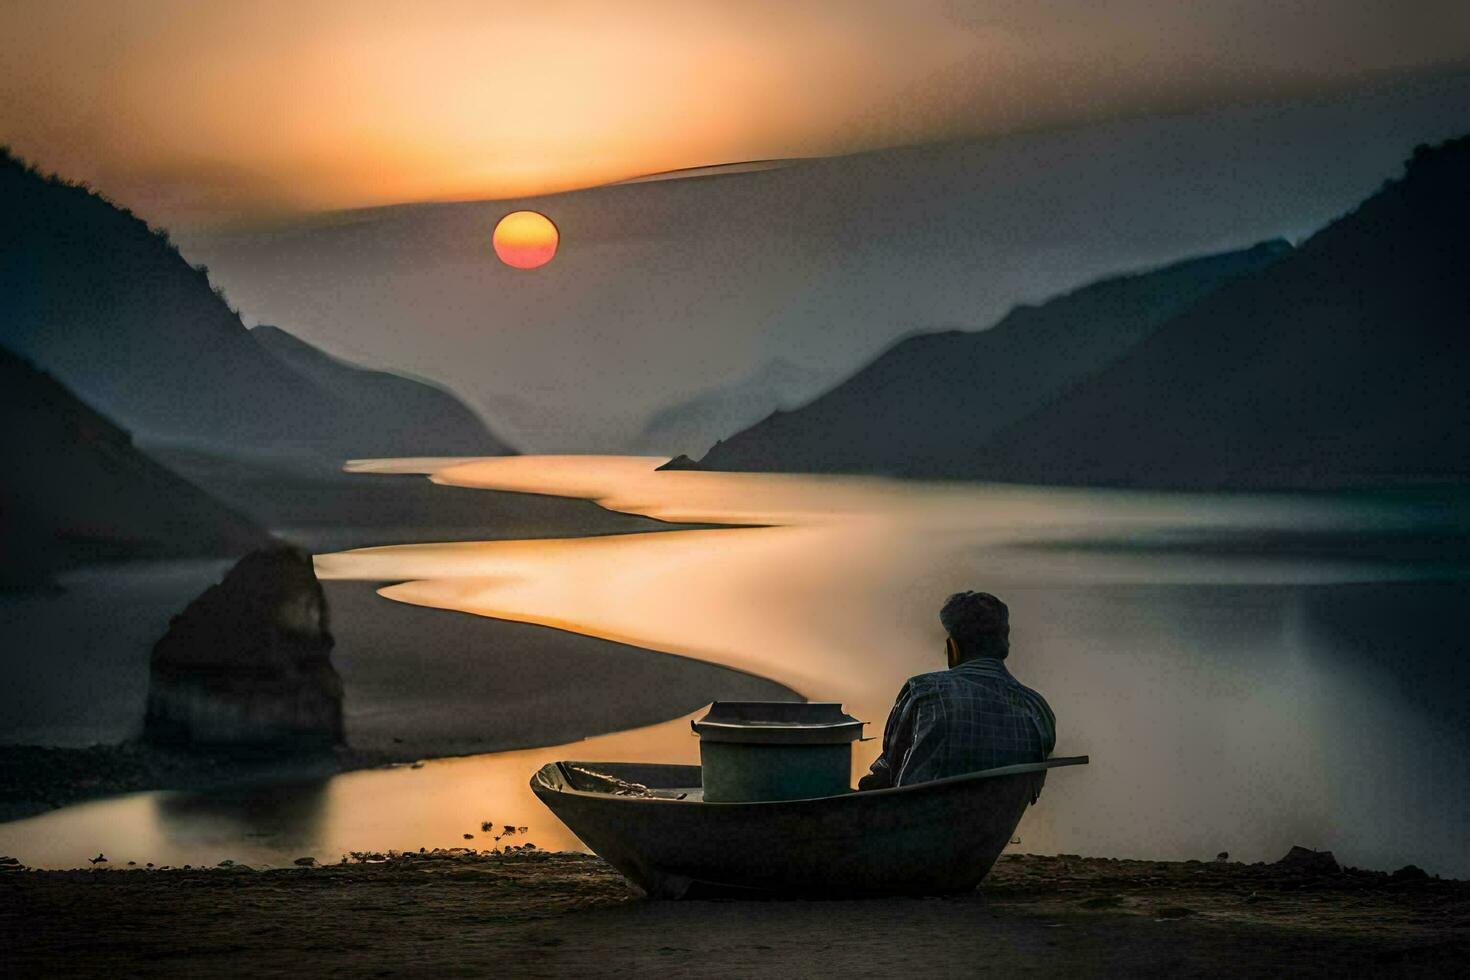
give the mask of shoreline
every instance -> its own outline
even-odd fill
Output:
[[[760,675],[675,654],[543,625],[401,602],[378,594],[385,583],[361,580],[324,580],[338,642],[332,656],[347,688],[346,707],[349,743],[354,750],[384,753],[404,762],[552,746],[668,722],[718,699],[787,700],[803,698],[797,691]]]
[[[671,721],[718,699],[800,699],[798,692],[758,675],[671,654],[542,626],[400,603],[378,595],[376,581],[324,581],[339,643],[332,655],[347,688],[348,744],[329,751],[298,756],[242,752],[215,754],[150,746],[135,740],[87,746],[0,744],[0,824],[82,803],[147,791],[205,792],[247,785],[321,779],[356,771],[554,746]],[[466,656],[446,656],[442,651],[470,651]]]
[[[0,732],[0,824],[10,829],[7,850],[22,850],[35,833],[71,843],[76,821],[107,819],[113,831],[141,817],[144,835],[180,807],[203,807],[210,820],[244,820],[237,844],[221,839],[221,851],[259,851],[260,821],[239,807],[241,793],[273,799],[276,789],[320,801],[329,783],[342,778],[347,795],[374,771],[402,786],[436,786],[428,772],[467,761],[476,773],[493,772],[493,758],[626,733],[676,720],[717,699],[788,700],[800,694],[754,673],[552,627],[403,604],[377,594],[384,581],[323,580],[334,637],[333,661],[344,680],[348,746],[297,756],[242,752],[215,753],[149,746],[137,739],[148,685],[150,650],[172,616],[228,570],[229,560],[98,564],[69,571],[62,590],[8,594],[20,644],[50,651],[10,688],[9,737]],[[440,538],[482,540],[574,538],[707,528],[618,513],[591,501],[522,492],[491,492],[436,486],[421,478],[345,479],[384,488],[372,516],[430,518],[423,525],[376,520],[370,524],[281,526],[276,531],[318,553],[338,548]],[[266,819],[269,841],[312,835],[312,814],[287,808],[279,826]],[[360,847],[393,843],[369,832]],[[410,496],[418,498],[396,511],[381,505]],[[70,812],[60,823],[27,823]],[[89,850],[48,866],[67,867]],[[88,816],[92,804],[115,817]]]
[[[695,969],[708,976],[878,976],[1038,971],[1045,975],[1449,976],[1470,952],[1470,882],[1432,878],[1412,868],[1391,874],[1340,868],[1317,859],[1270,864],[1003,855],[979,890],[942,898],[666,902],[644,900],[596,856],[517,849],[495,854],[456,848],[422,853],[357,854],[329,866],[256,869],[230,863],[211,868],[39,872],[0,862],[0,969],[7,973],[198,975],[240,971],[231,955],[249,950],[251,975],[487,973],[513,963],[515,975],[550,977]]]
[[[344,758],[330,758],[310,775],[423,759],[449,759],[503,751],[516,746],[564,744],[594,731],[621,732],[643,720],[629,722],[623,691],[647,691],[653,685],[633,683],[625,676],[629,662],[643,660],[661,677],[673,672],[686,680],[696,665],[722,672],[708,663],[690,664],[687,660],[676,670],[659,669],[669,655],[629,645],[623,650],[603,639],[523,622],[517,623],[447,610],[387,602],[375,593],[378,583],[364,580],[323,583],[337,595],[340,667],[348,681],[349,713],[357,712],[348,729],[355,750]],[[1309,625],[1320,650],[1332,649],[1338,676],[1375,646],[1377,615],[1343,616],[1365,608],[1356,586],[1324,606],[1311,589],[1297,588],[1278,602],[1248,604],[1249,624],[1271,639],[1284,623],[1300,630]],[[1189,825],[1187,848],[1160,849],[1158,840],[1115,834],[1086,847],[1076,831],[1070,839],[1052,841],[1042,834],[1041,848],[1107,854],[1134,851],[1140,845],[1173,858],[1188,857],[1219,842],[1251,858],[1265,858],[1286,842],[1253,813],[1228,815],[1205,833]],[[1464,873],[1463,865],[1446,863],[1432,846],[1440,836],[1393,848],[1377,859],[1352,846],[1351,835],[1336,836],[1311,826],[1304,835],[1342,848],[1354,861],[1388,869],[1409,860]],[[236,771],[221,779],[218,772],[170,777],[173,785],[195,790],[259,777],[257,771]],[[648,723],[669,720],[669,688],[661,683],[646,707]],[[404,842],[395,836],[336,837],[327,855],[344,846],[389,846]],[[547,674],[548,651],[554,649],[569,678],[583,685],[580,691]],[[1195,634],[1199,606],[1212,600],[1207,596],[1180,605],[1177,615]],[[1412,617],[1425,630],[1436,621],[1441,602],[1415,602],[1409,608],[1430,613]],[[1452,683],[1420,696],[1430,710],[1440,710],[1442,693],[1453,691]],[[1057,620],[1044,601],[1033,601],[1032,619],[1040,624]],[[497,501],[526,495],[524,491],[465,490]],[[577,668],[564,658],[574,644],[586,644],[586,658]],[[415,836],[429,844],[457,843],[460,835],[425,837],[415,822]],[[760,682],[758,677],[715,673],[720,682]],[[499,708],[509,704],[523,707],[520,719],[508,711],[485,712],[487,705]],[[359,795],[355,813],[375,812],[374,803]],[[150,777],[125,789],[169,785]],[[496,791],[504,794],[513,783],[499,772]],[[166,859],[199,860],[199,853],[170,853]],[[1133,604],[1154,621],[1152,601]],[[583,501],[591,511],[606,514],[606,504]],[[61,866],[79,856],[68,852],[50,866]],[[14,835],[11,851],[24,846],[25,835]],[[531,731],[537,725],[555,729],[538,737]],[[415,774],[403,773],[409,784],[424,786]],[[522,760],[505,756],[506,769],[522,764]],[[650,542],[673,543],[661,535],[646,535]],[[556,847],[575,846],[563,840],[541,841]],[[145,797],[130,804],[140,808],[155,803]],[[1435,820],[1433,808],[1422,808],[1427,822]],[[112,787],[85,789],[85,793],[100,795]],[[291,773],[267,772],[266,777],[289,778]],[[1345,642],[1344,632],[1360,640],[1356,646]],[[339,782],[337,789],[360,783],[360,779]],[[1265,842],[1263,848],[1249,850],[1250,840]],[[523,781],[518,772],[513,791],[520,793]],[[348,635],[355,627],[362,633],[357,643]],[[455,634],[446,639],[433,636],[442,629]],[[1369,660],[1366,666],[1378,669],[1381,657]],[[564,598],[574,603],[578,593],[569,591]],[[1404,606],[1394,599],[1384,609]],[[1109,600],[1109,608],[1130,611]],[[109,854],[118,840],[108,837]],[[733,697],[726,687],[717,696]],[[533,823],[516,814],[516,823]],[[78,824],[92,818],[79,813]],[[690,707],[707,702],[701,696]],[[1426,665],[1416,664],[1420,677]]]
[[[80,803],[152,790],[207,791],[257,783],[323,778],[359,770],[557,745],[673,720],[717,698],[790,700],[799,694],[759,675],[654,650],[535,625],[413,606],[376,595],[382,582],[324,581],[336,644],[332,656],[346,686],[348,745],[329,752],[294,758],[158,749],[138,743],[151,647],[172,616],[227,570],[231,560],[205,557],[162,561],[97,562],[65,570],[55,588],[0,592],[17,627],[0,639],[51,652],[8,692],[10,731],[0,733],[0,824]],[[421,477],[368,478],[334,472],[297,480],[238,466],[213,477],[239,498],[260,494],[276,535],[316,553],[402,541],[552,539],[711,528],[616,512],[593,501],[524,492],[489,492],[436,485]],[[342,522],[339,505],[359,520]]]

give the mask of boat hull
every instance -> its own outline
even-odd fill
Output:
[[[618,763],[557,762],[543,767],[530,781],[534,792],[583,842],[651,896],[671,898],[747,894],[850,896],[886,894],[946,894],[971,890],[983,879],[1013,834],[1027,806],[1038,797],[1048,768],[1085,763],[1085,757],[1010,767],[904,787],[801,800],[743,803],[707,803],[699,799],[700,767]],[[648,787],[656,796],[618,795],[589,775],[596,774]]]

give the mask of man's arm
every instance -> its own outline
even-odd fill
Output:
[[[883,739],[883,751],[870,768],[870,772],[859,780],[858,787],[860,791],[894,787],[896,774],[912,745],[913,727],[913,702],[910,685],[905,683],[886,722]]]
[[[1049,704],[1043,698],[1041,702],[1043,709],[1042,721],[1043,727],[1043,739],[1045,756],[1049,759],[1055,749],[1056,739],[1056,720],[1055,715]]]

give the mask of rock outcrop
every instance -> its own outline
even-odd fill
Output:
[[[1277,867],[1305,874],[1335,874],[1342,871],[1331,850],[1315,850],[1297,845],[1293,845],[1287,854],[1274,863]]]
[[[329,747],[344,742],[341,680],[329,658],[333,643],[324,595],[308,554],[285,545],[254,552],[242,559],[219,584],[210,587],[172,620],[168,631],[153,649],[144,735],[148,741],[219,748],[266,748],[289,751]]]

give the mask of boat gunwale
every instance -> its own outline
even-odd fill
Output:
[[[627,803],[646,803],[717,807],[767,807],[851,799],[878,799],[1006,776],[1040,772],[1055,768],[1090,764],[1090,755],[1053,757],[1038,763],[1022,763],[900,786],[869,790],[854,790],[838,795],[781,800],[766,800],[735,802],[722,802],[655,796],[630,796],[573,788],[563,766],[593,767],[600,765],[663,766],[698,769],[699,766],[669,763],[562,760],[547,763],[534,773],[529,783],[534,793],[585,797]],[[542,772],[551,767],[558,767],[565,789],[542,784]]]

